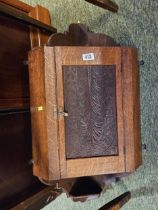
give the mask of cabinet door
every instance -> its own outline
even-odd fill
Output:
[[[60,173],[61,178],[65,178],[103,174],[120,173],[125,171],[124,154],[123,129],[122,102],[121,60],[121,49],[116,47],[115,48],[101,47],[55,47],[56,75],[57,73],[57,101],[59,112],[58,124],[59,155],[59,161]]]

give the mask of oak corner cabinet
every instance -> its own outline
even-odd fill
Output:
[[[139,74],[137,50],[135,48],[118,46],[112,47],[63,46],[51,47],[45,46],[34,49],[29,52],[29,68],[31,107],[32,129],[33,151],[33,169],[34,175],[44,180],[51,181],[81,177],[87,177],[106,174],[121,174],[133,172],[141,163],[140,117],[139,96]]]

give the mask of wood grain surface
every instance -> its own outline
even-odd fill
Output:
[[[30,28],[23,24],[18,22],[10,17],[5,17],[2,15],[0,15],[0,21],[1,25],[0,30],[0,43],[1,47],[0,54],[0,80],[1,84],[0,93],[0,109],[14,108],[18,108],[29,107],[29,96],[30,98],[29,90],[28,61],[27,63],[28,57],[28,52],[32,46],[33,47],[43,45],[47,42],[48,34],[32,28],[30,33]],[[39,20],[45,23],[50,24],[50,19],[48,10],[42,7],[38,6],[34,8],[30,6],[19,1],[12,1],[6,0],[8,1],[1,1],[2,3],[7,4],[9,8],[14,7],[16,11],[21,10],[25,12],[34,18]],[[18,37],[18,39],[13,39],[13,37]]]
[[[71,159],[66,159],[65,131],[65,119],[62,117],[59,118],[59,140],[60,162],[61,178],[69,178],[73,177],[94,175],[98,174],[116,173],[116,171],[123,172],[125,168],[124,164],[123,143],[123,129],[122,106],[122,96],[121,65],[121,49],[118,47],[74,47],[55,47],[55,52],[57,79],[57,93],[58,91],[57,98],[58,98],[57,102],[59,107],[64,107],[65,104],[64,99],[64,94],[63,77],[62,66],[77,65],[89,66],[90,65],[116,65],[116,81],[117,81],[116,85],[117,105],[117,115],[118,137],[118,150],[119,156],[102,157],[98,157]],[[82,56],[85,53],[90,53],[94,53],[95,60],[89,61],[83,61]]]
[[[65,109],[69,116],[65,118],[65,129],[66,155],[67,159],[90,157],[103,156],[118,155],[117,128],[116,100],[116,71],[115,66],[93,66],[63,66],[64,86],[64,95]]]
[[[107,35],[99,33],[95,33],[90,30],[86,25],[77,23],[72,23],[74,24],[70,24],[66,32],[53,34],[49,37],[47,44],[47,46],[88,46],[116,46],[117,44],[114,39]]]
[[[0,16],[0,42],[1,46],[0,55],[0,117],[0,138],[1,142],[0,149],[1,150],[0,155],[0,178],[1,182],[0,189],[0,209],[9,209],[20,202],[39,191],[44,187],[37,178],[33,176],[32,167],[32,145],[31,124],[29,106],[29,91],[28,68],[28,64],[27,60],[28,52],[31,48],[30,33],[30,29],[21,23],[17,22],[11,18],[2,16],[2,13]],[[35,8],[17,0],[0,0],[1,4],[6,4],[8,8],[12,8],[27,14]],[[41,16],[42,10],[38,11]],[[47,25],[50,23],[48,19]]]
[[[0,54],[0,108],[15,108],[29,105],[29,83],[28,68],[26,64],[27,60],[27,53],[30,48],[29,29],[22,24],[15,21],[10,18],[5,17],[0,14],[0,25],[1,23],[0,32],[0,47],[1,45]],[[18,37],[18,39],[13,39],[13,37]]]
[[[139,71],[138,54],[136,49],[132,48],[122,48],[122,64],[123,72],[122,70],[123,84],[123,104],[124,126],[124,134],[126,154],[125,156],[126,160],[126,172],[131,172],[135,170],[136,168],[142,164],[142,160],[141,139],[140,114],[140,97],[139,76]]]
[[[43,48],[39,48],[34,50],[29,53],[29,72],[30,78],[31,102],[32,130],[33,153],[34,165],[34,173],[35,175],[47,180],[52,179],[59,179],[59,163],[58,150],[57,133],[58,129],[57,120],[57,115],[56,92],[56,78],[55,76],[54,53],[51,49],[47,48],[47,52]],[[37,109],[41,106],[41,111]]]
[[[34,124],[39,126],[35,126],[34,134],[38,147],[34,148],[38,158],[38,153],[47,149],[46,157],[44,157],[45,153],[39,159],[43,158],[38,166],[40,172],[34,171],[34,174],[42,178],[46,177],[50,180],[62,179],[103,174],[110,174],[130,172],[136,169],[141,163],[140,119],[139,118],[140,113],[139,108],[139,80],[137,54],[135,48],[115,47],[45,47],[35,50],[30,53],[32,65],[31,72],[35,71],[31,76],[31,82],[34,86],[34,90],[39,90],[39,95],[31,88],[31,93],[33,98],[32,101],[38,101],[37,105],[42,98],[42,105],[44,108],[43,113],[45,116],[43,119],[39,117],[42,113],[38,112],[32,114],[37,116],[37,118],[32,118]],[[87,130],[83,119],[89,120],[89,112],[90,106],[88,98],[98,93],[94,89],[92,94],[88,93],[88,88],[93,86],[94,82],[100,95],[101,94],[100,87],[104,90],[102,97],[111,96],[110,91],[115,90],[117,91],[112,93],[113,97],[116,94],[114,102],[110,102],[111,98],[108,100],[110,108],[115,109],[116,125],[110,132],[110,136],[117,136],[117,141],[115,141],[115,152],[112,148],[112,152],[101,154],[107,150],[104,148],[105,142],[102,142],[100,147],[98,143],[94,146],[92,142],[101,136],[100,125],[96,122],[102,122],[104,118],[104,109],[106,106],[104,99],[102,106],[97,106],[100,98],[97,98],[97,103],[94,104],[93,111],[101,109],[102,116],[101,120],[94,116],[94,123],[89,125],[90,132]],[[94,59],[88,61],[83,59],[83,54],[94,53]],[[104,137],[107,135],[110,125],[106,125]],[[60,114],[59,109],[69,114],[66,118],[61,112]],[[82,121],[79,123],[76,122],[78,118]],[[34,73],[40,69],[41,73]],[[97,153],[94,147],[99,148]],[[97,73],[102,76],[96,77]],[[38,55],[39,53],[41,57],[39,60]],[[110,77],[113,82],[110,84]],[[116,84],[113,83],[116,77]],[[52,114],[53,109],[56,115]],[[105,88],[110,86],[110,90]],[[48,161],[42,163],[44,159]],[[96,97],[94,97],[94,102],[96,101]],[[45,135],[44,139],[41,135]],[[91,77],[91,80],[86,79]],[[42,120],[45,120],[43,125]],[[76,86],[78,91],[76,93]],[[38,66],[41,61],[43,62]],[[116,75],[112,73],[114,71]],[[104,76],[103,72],[106,72]],[[82,113],[80,116],[78,113]],[[44,168],[40,171],[43,166]]]
[[[88,2],[95,5],[105,9],[109,10],[113,12],[117,12],[118,10],[118,5],[114,2],[110,0],[85,0]]]
[[[42,184],[38,180],[37,178],[32,176],[32,148],[30,138],[31,140],[31,132],[30,113],[29,111],[21,110],[21,113],[15,110],[11,112],[6,112],[0,113],[0,178],[1,182],[0,187],[0,209],[10,209],[9,207],[7,208],[6,207],[21,200],[25,198],[32,193],[33,193],[42,188]]]
[[[25,3],[18,0],[0,0],[0,2],[4,2],[3,3],[13,7],[22,11],[26,12],[27,13],[31,11],[31,10],[35,8],[27,4],[25,4]]]
[[[38,107],[43,107],[44,110],[45,108],[45,101],[43,96],[45,95],[44,71],[44,63],[43,50],[39,49],[37,54],[37,50],[33,50],[33,56],[29,56],[29,69],[30,85],[31,95],[30,99],[31,113],[32,136],[33,156],[34,165],[33,169],[34,173],[38,174],[43,173],[43,177],[47,179],[48,173],[48,153],[47,134],[46,130],[47,128],[45,112],[44,111],[38,112]]]
[[[47,42],[50,35],[49,33],[49,36],[46,32],[42,32],[41,30],[31,27],[30,32],[31,48],[33,49],[35,47],[39,46],[43,46]],[[29,16],[38,20],[42,22],[50,25],[51,23],[50,15],[48,10],[45,8],[41,6],[37,5],[36,7],[31,10],[28,14]]]

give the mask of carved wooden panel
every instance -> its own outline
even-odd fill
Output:
[[[116,74],[115,65],[110,65],[108,66],[63,66],[64,84],[64,93],[65,109],[69,116],[65,119],[66,145],[66,154],[67,158],[73,158],[92,157],[97,156],[118,155],[117,129],[116,108]]]

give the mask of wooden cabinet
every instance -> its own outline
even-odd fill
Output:
[[[0,57],[0,155],[0,177],[1,181],[0,190],[0,201],[1,209],[9,209],[15,206],[15,209],[27,208],[40,209],[61,194],[63,188],[76,200],[86,200],[87,194],[100,194],[104,187],[101,182],[95,182],[92,176],[97,175],[103,175],[98,178],[103,180],[105,174],[120,174],[134,171],[141,163],[139,104],[139,76],[136,49],[120,47],[41,47],[46,44],[51,45],[90,45],[100,46],[104,45],[112,46],[117,45],[112,38],[100,34],[94,35],[83,26],[71,25],[69,33],[52,35],[47,43],[49,35],[57,30],[45,24],[50,24],[50,18],[48,10],[40,6],[33,7],[16,0],[0,0],[0,40],[1,44]],[[117,7],[110,2],[109,6],[116,11]],[[51,187],[46,187],[37,178],[47,185],[50,180]],[[82,189],[78,191],[78,182]],[[30,53],[28,62],[28,52],[33,49]],[[81,36],[83,40],[76,38]],[[31,128],[31,121],[32,117],[32,131]],[[28,63],[30,67],[28,72]]]
[[[98,175],[105,174],[114,174],[132,172],[141,164],[141,156],[139,95],[139,76],[137,50],[133,48],[125,47],[43,47],[32,50],[29,54],[29,66],[30,84],[31,106],[33,145],[34,175],[46,180],[57,180],[77,177]]]
[[[0,0],[0,178],[1,182],[0,187],[0,209],[9,209],[20,202],[39,191],[45,187],[37,178],[33,176],[32,169],[32,140],[31,127],[29,83],[28,66],[28,52],[32,47],[44,45],[51,33],[43,32],[35,27],[31,27],[24,22],[22,18],[25,14],[25,18],[34,17],[34,21],[38,19],[42,22],[50,24],[50,19],[48,10],[40,6],[32,7],[17,0]],[[20,23],[17,17],[21,18]]]
[[[28,63],[28,51],[32,48],[36,46],[40,46],[47,42],[50,33],[44,33],[34,27],[30,29],[29,25],[24,24],[22,15],[33,17],[45,23],[50,23],[50,19],[48,11],[44,8],[39,6],[35,7],[35,8],[18,1],[11,1],[0,1],[1,14],[0,15],[0,47],[1,45],[0,54],[0,109],[19,108],[29,108],[29,97]],[[17,18],[20,12],[21,18],[20,23],[15,17],[17,14]],[[3,12],[6,12],[4,15]]]

